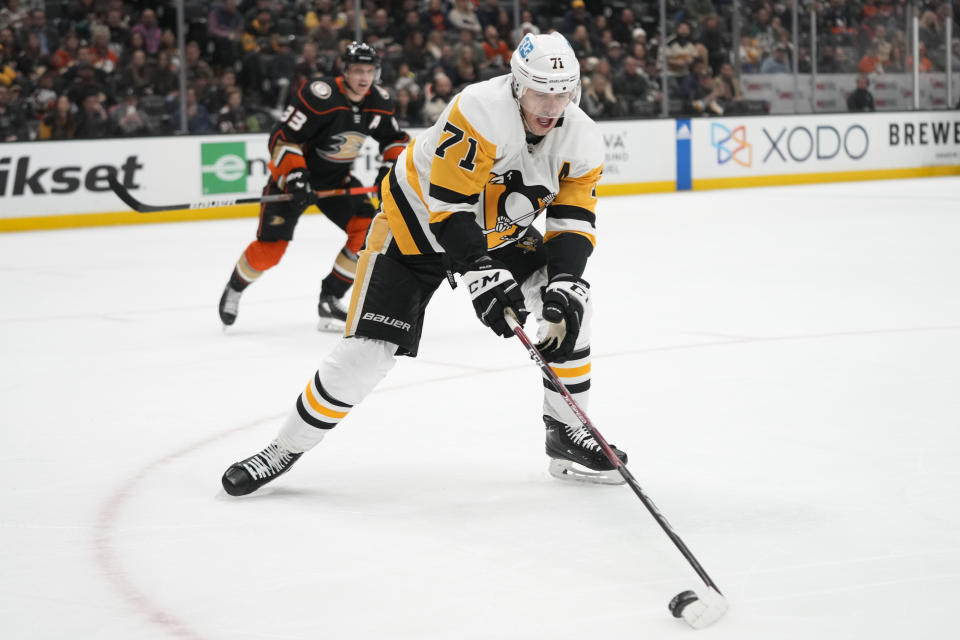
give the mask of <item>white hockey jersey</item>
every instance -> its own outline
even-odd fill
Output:
[[[429,228],[431,223],[440,222],[457,212],[473,213],[491,251],[516,241],[540,213],[546,210],[546,241],[561,233],[578,233],[595,245],[596,186],[601,177],[604,150],[598,126],[580,109],[571,104],[558,124],[538,144],[528,146],[518,106],[511,91],[510,74],[469,86],[453,99],[435,124],[415,138],[398,158],[389,187],[383,186],[383,211],[389,223],[389,231],[403,255],[435,254],[445,251]]]

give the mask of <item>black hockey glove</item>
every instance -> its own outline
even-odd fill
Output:
[[[567,361],[573,352],[580,330],[584,313],[589,297],[589,284],[584,280],[567,275],[561,275],[554,278],[542,291],[543,310],[542,315],[547,324],[547,333],[537,347],[540,352],[550,363],[561,363]]]
[[[301,212],[316,201],[316,194],[311,188],[306,170],[301,168],[297,168],[286,174],[284,191],[293,195],[291,202]]]
[[[505,337],[512,337],[512,333],[504,317],[505,310],[509,308],[513,310],[519,324],[523,325],[529,313],[524,305],[524,300],[520,287],[504,264],[487,256],[483,256],[472,263],[463,274],[462,278],[469,291],[478,318],[498,335]]]
[[[379,170],[374,184],[378,188],[377,194],[378,198],[382,203],[382,191],[383,187],[382,184],[384,179],[395,164],[391,162],[382,165]]]

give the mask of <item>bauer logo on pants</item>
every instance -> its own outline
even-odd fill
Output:
[[[215,142],[215,143],[201,143],[202,184],[203,194],[242,193],[247,191],[248,167],[246,157],[246,142]]]

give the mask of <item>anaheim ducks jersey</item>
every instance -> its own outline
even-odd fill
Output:
[[[399,156],[390,179],[390,188],[384,191],[383,207],[394,242],[405,256],[446,252],[472,255],[451,256],[454,260],[491,252],[518,241],[540,213],[546,211],[545,236],[547,246],[570,248],[581,253],[579,268],[567,269],[579,276],[595,242],[596,186],[601,177],[604,149],[597,125],[578,106],[570,105],[556,127],[536,144],[528,145],[518,106],[512,94],[510,74],[469,86],[454,98],[434,125],[416,137]],[[446,223],[468,214],[475,223],[469,231],[458,222],[458,238],[448,238]],[[578,241],[557,243],[551,241],[561,236]]]
[[[389,94],[375,84],[360,103],[352,103],[344,93],[343,78],[317,77],[305,83],[296,92],[272,131],[269,140],[271,159],[269,166],[273,178],[282,189],[283,177],[292,169],[306,167],[315,189],[340,187],[349,175],[353,164],[368,136],[372,136],[379,144],[381,154],[385,161],[394,161],[409,139],[408,135],[399,128],[394,116],[394,107]]]

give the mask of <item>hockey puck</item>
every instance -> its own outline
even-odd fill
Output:
[[[681,618],[684,608],[699,599],[696,593],[691,590],[687,590],[677,594],[667,606],[674,618]]]

